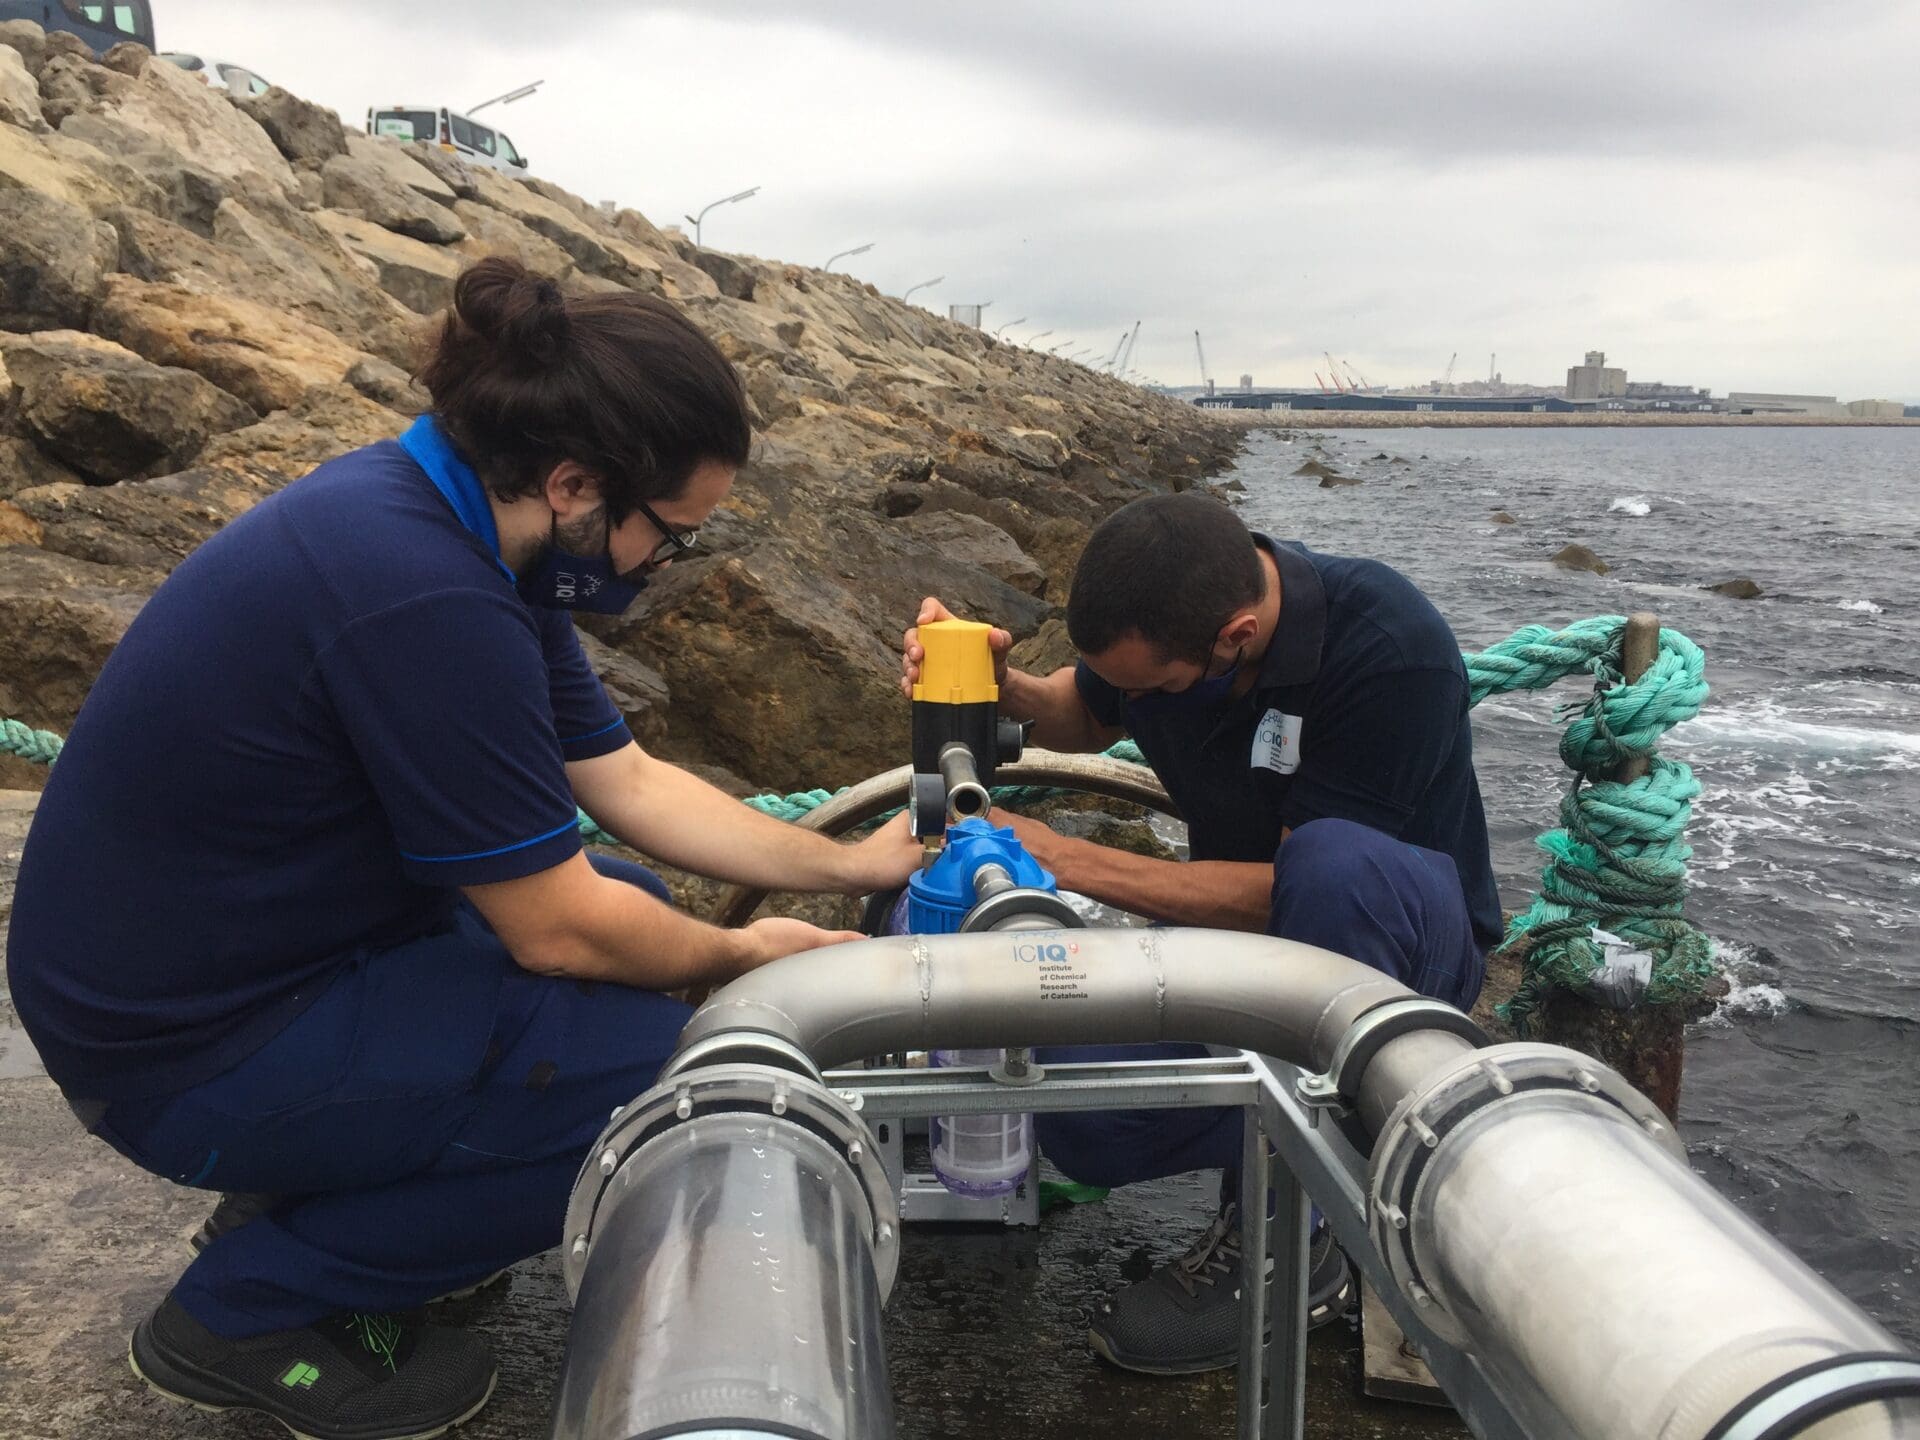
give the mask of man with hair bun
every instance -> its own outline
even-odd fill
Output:
[[[1077,564],[1068,604],[1068,630],[1080,661],[1042,677],[1007,667],[1010,634],[993,631],[1002,713],[1032,723],[1031,743],[1063,752],[1100,751],[1131,734],[1188,824],[1190,860],[1165,862],[1058,835],[1040,822],[998,814],[1063,888],[1164,923],[1261,932],[1341,952],[1464,1010],[1473,1005],[1502,925],[1472,753],[1464,663],[1448,625],[1412,583],[1381,562],[1332,556],[1250,532],[1224,504],[1192,493],[1139,499],[1097,527]],[[1120,1367],[1167,1375],[1226,1367],[1237,1361],[1242,1258],[1238,1211],[1239,1109],[1036,1115],[1039,1149],[1074,1180],[1108,1186],[1211,1167],[1223,1170],[1220,1212],[1186,1254],[1115,1294],[1092,1320],[1093,1350]],[[1343,1313],[1352,1295],[1348,1264],[1321,1225],[1310,1256],[1309,1322],[1324,1323]],[[1109,1060],[1200,1055],[1200,1046],[1134,1046],[1056,1050],[1053,1059]],[[911,687],[923,655],[913,628],[903,638],[904,685]],[[916,623],[952,618],[929,596]]]
[[[229,524],[177,567],[127,630],[88,697],[44,793],[22,857],[9,940],[11,996],[48,1069],[90,1131],[146,1170],[226,1195],[196,1239],[198,1255],[130,1341],[134,1372],[171,1399],[264,1412],[310,1440],[436,1435],[484,1406],[498,1373],[479,1336],[420,1320],[419,1309],[558,1243],[571,1182],[609,1112],[651,1084],[690,1011],[665,992],[723,981],[782,956],[859,937],[781,918],[720,930],[674,910],[659,878],[639,865],[583,852],[576,805],[632,847],[703,876],[774,889],[860,894],[903,883],[920,857],[902,819],[858,843],[840,843],[764,816],[638,746],[581,651],[571,613],[623,611],[659,569],[686,555],[749,453],[749,423],[739,377],[707,337],[666,301],[626,292],[570,298],[514,261],[491,258],[465,271],[421,377],[433,407],[401,437],[333,459]]]

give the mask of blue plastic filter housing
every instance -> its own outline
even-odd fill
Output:
[[[973,877],[982,866],[992,863],[1003,868],[1017,886],[1056,892],[1055,878],[1031,858],[1011,829],[974,817],[949,828],[944,851],[936,863],[910,878],[905,905],[905,930],[919,934],[956,934],[976,902]],[[929,1125],[933,1172],[951,1192],[977,1198],[994,1198],[1012,1193],[1027,1175],[1032,1163],[1031,1115],[938,1116]],[[1005,1058],[1002,1049],[932,1051],[933,1065],[990,1067]]]

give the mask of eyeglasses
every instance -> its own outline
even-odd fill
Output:
[[[649,555],[644,563],[648,565],[658,565],[691,551],[696,546],[698,531],[697,527],[678,531],[669,526],[643,501],[635,500],[635,507],[664,537]]]

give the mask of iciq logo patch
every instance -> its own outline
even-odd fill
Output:
[[[1063,962],[1072,954],[1077,954],[1077,944],[1052,942],[1048,943],[1018,943],[1013,948],[1013,959],[1024,963]]]

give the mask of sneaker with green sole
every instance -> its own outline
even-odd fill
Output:
[[[300,1440],[427,1440],[471,1419],[489,1400],[498,1376],[490,1351],[481,1339],[464,1331],[424,1324],[408,1316],[357,1314],[332,1317],[305,1328],[229,1341],[206,1330],[171,1295],[132,1334],[129,1360],[136,1376],[167,1398],[213,1411],[252,1410],[276,1419]]]

